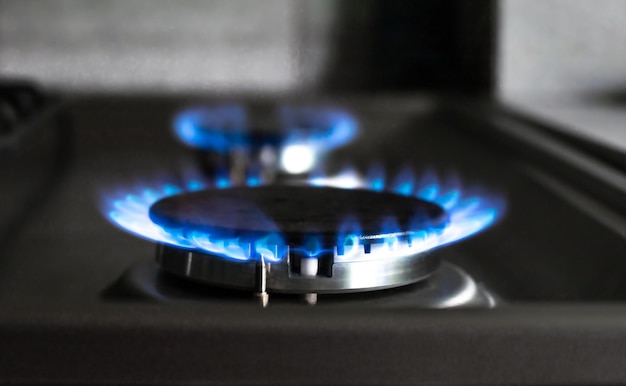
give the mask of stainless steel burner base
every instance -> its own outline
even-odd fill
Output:
[[[402,257],[378,258],[358,258],[354,260],[332,261],[330,274],[326,275],[318,270],[312,273],[298,272],[293,268],[292,259],[294,255],[288,254],[286,258],[276,263],[243,262],[229,260],[224,258],[160,244],[157,251],[157,261],[163,269],[178,276],[190,279],[197,282],[258,292],[307,294],[314,293],[322,294],[373,291],[407,285],[427,278],[438,267],[439,260],[431,254],[421,253]],[[322,265],[322,261],[314,263]]]
[[[316,307],[355,308],[373,309],[378,308],[413,308],[436,309],[461,307],[478,308],[492,308],[497,305],[494,297],[481,285],[477,283],[459,267],[447,262],[442,262],[434,273],[424,280],[415,284],[388,290],[361,293],[320,295]],[[132,267],[116,282],[115,287],[108,290],[113,293],[131,295],[138,298],[167,302],[199,301],[208,304],[221,304],[225,301],[234,306],[249,306],[254,304],[252,295],[244,291],[228,290],[208,285],[195,284],[175,277],[165,272],[154,262],[143,262]],[[299,296],[281,295],[276,294],[270,303],[274,305],[292,305],[305,304]]]

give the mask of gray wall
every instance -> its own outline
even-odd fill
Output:
[[[104,90],[136,89],[161,91],[228,90],[243,91],[256,90],[279,91],[301,87],[310,81],[324,60],[325,34],[314,32],[328,30],[321,27],[330,20],[325,2],[305,4],[301,1],[279,0],[218,0],[210,1],[118,0],[96,1],[70,0],[0,0],[0,74],[32,76],[53,85],[71,89]],[[300,49],[305,42],[307,50]]]
[[[0,75],[17,75],[32,76],[59,87],[83,90],[114,90],[135,89],[159,91],[248,91],[252,90],[281,91],[312,87],[323,72],[328,59],[328,41],[333,33],[333,19],[336,3],[332,0],[209,0],[109,0],[103,1],[67,0],[0,0]],[[502,0],[499,48],[499,89],[502,97],[531,96],[571,97],[626,86],[626,0]]]
[[[622,151],[626,151],[626,111],[624,107],[626,92],[626,0],[505,0],[502,5],[502,33],[500,41],[500,96],[510,105],[556,124],[562,130]]]
[[[532,98],[537,97],[549,99],[575,98],[587,95],[626,89],[626,0],[503,0],[501,4],[501,34],[499,42],[499,82],[501,95],[506,98]]]

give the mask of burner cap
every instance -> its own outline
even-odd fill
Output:
[[[150,217],[154,223],[166,229],[184,229],[208,232],[222,236],[254,240],[272,233],[280,233],[289,246],[303,246],[309,235],[318,236],[324,247],[333,247],[343,234],[357,235],[361,244],[367,244],[381,242],[390,236],[402,237],[415,232],[443,228],[448,219],[445,211],[437,205],[420,199],[379,192],[298,186],[267,186],[254,188],[239,187],[191,192],[165,198],[155,203],[150,209]],[[350,228],[350,224],[358,224],[358,228]]]

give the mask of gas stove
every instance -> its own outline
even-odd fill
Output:
[[[406,305],[415,307],[494,306],[494,298],[459,268],[450,263],[442,264],[431,251],[479,232],[493,223],[504,210],[503,199],[464,190],[458,176],[451,175],[443,180],[430,169],[419,178],[408,168],[401,169],[394,178],[385,178],[385,168],[379,163],[373,164],[363,176],[352,167],[334,176],[324,176],[322,156],[356,137],[358,132],[356,121],[349,113],[327,108],[281,108],[273,130],[267,118],[273,108],[256,108],[256,120],[241,106],[223,106],[187,109],[174,119],[174,135],[185,144],[201,151],[200,168],[192,175],[132,188],[120,189],[103,197],[103,211],[113,224],[129,232],[158,243],[156,261],[164,271],[195,282],[254,292],[263,308],[269,304],[269,293],[300,294],[309,306],[317,303],[318,295],[380,291],[413,284],[428,279],[429,286],[414,286],[415,298]],[[154,275],[146,282],[155,283],[160,280]],[[136,288],[145,288],[145,284],[134,283]]]
[[[5,202],[12,202],[3,221],[0,278],[0,380],[17,382],[133,383],[481,384],[610,381],[624,380],[623,359],[626,288],[622,279],[626,266],[617,180],[605,176],[616,171],[543,126],[494,104],[419,95],[374,97],[341,97],[293,102],[297,98],[226,98],[86,97],[72,99],[56,114],[65,119],[46,119],[20,132],[6,149]]]

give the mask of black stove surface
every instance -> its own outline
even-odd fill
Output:
[[[446,172],[455,171],[466,185],[477,185],[486,189],[503,193],[507,202],[506,212],[500,222],[478,235],[436,251],[442,259],[460,264],[501,297],[513,301],[579,301],[620,300],[626,298],[625,280],[621,279],[626,266],[622,252],[626,242],[619,232],[606,226],[538,182],[540,170],[510,155],[506,151],[464,126],[476,123],[450,122],[430,100],[411,103],[382,98],[377,100],[346,101],[346,105],[359,117],[362,134],[354,144],[337,152],[328,163],[337,169],[354,160],[354,164],[367,166],[372,160],[380,160],[392,170],[410,166],[418,170],[429,167]],[[109,100],[75,101],[70,107],[75,123],[73,157],[70,164],[58,171],[51,189],[45,186],[36,211],[23,207],[25,215],[17,225],[5,224],[15,235],[2,243],[2,268],[0,272],[0,301],[48,303],[96,300],[99,292],[135,262],[153,259],[154,245],[117,229],[105,220],[99,209],[99,198],[106,189],[158,175],[176,175],[192,163],[189,152],[172,139],[169,124],[176,109],[184,105],[178,100]],[[28,159],[14,166],[20,169],[10,186],[19,187],[36,178],[37,160]],[[2,192],[16,203],[26,206],[10,187]]]
[[[547,376],[548,382],[596,380],[588,372],[529,366],[541,362],[539,356],[576,362],[609,383],[626,377],[613,367],[624,361],[606,353],[623,353],[626,301],[626,240],[622,231],[610,226],[597,213],[590,213],[589,204],[604,206],[576,185],[500,143],[480,122],[449,109],[444,102],[432,98],[387,96],[372,98],[339,98],[332,101],[353,113],[359,119],[361,134],[354,143],[333,153],[326,161],[330,170],[339,170],[348,163],[364,168],[377,159],[393,172],[407,166],[457,172],[465,185],[474,185],[502,193],[507,202],[505,215],[497,224],[477,235],[433,252],[442,260],[460,266],[501,300],[502,306],[492,310],[420,311],[400,302],[396,308],[378,307],[376,302],[365,302],[363,307],[316,308],[284,303],[260,311],[254,303],[223,301],[232,295],[200,296],[192,303],[139,298],[114,286],[131,266],[154,260],[155,245],[113,227],[98,210],[101,190],[155,175],[176,175],[194,162],[191,152],[173,140],[169,126],[174,113],[187,105],[188,100],[139,97],[78,97],[68,104],[74,132],[62,134],[62,142],[73,144],[69,161],[56,165],[52,145],[53,128],[42,128],[25,144],[21,154],[31,154],[12,163],[1,179],[10,181],[0,193],[8,215],[1,221],[0,270],[0,343],[13,349],[11,355],[2,349],[0,360],[13,366],[0,372],[0,380],[59,380],[112,382],[117,374],[126,383],[138,383],[146,373],[150,382],[231,382],[390,383],[535,383]],[[139,356],[128,363],[112,358],[117,348]],[[75,360],[82,368],[74,373],[63,362]],[[557,350],[559,344],[569,345],[570,353]],[[61,350],[64,341],[72,347],[69,354]],[[296,360],[308,357],[303,370]],[[592,360],[604,351],[606,361]],[[292,346],[299,335],[302,345]],[[169,344],[166,355],[159,351]]]

